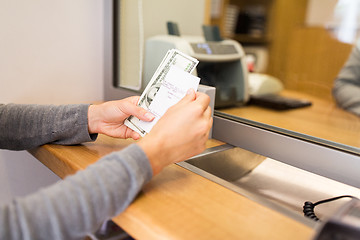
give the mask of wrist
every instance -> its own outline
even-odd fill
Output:
[[[137,143],[142,149],[145,153],[148,159],[150,164],[153,171],[153,175],[157,175],[167,164],[166,163],[166,159],[164,159],[163,153],[161,147],[161,142],[153,139],[150,141],[146,136]]]
[[[97,105],[89,105],[88,112],[88,130],[90,134],[99,133],[98,129],[98,120],[97,115],[98,117],[97,110]]]

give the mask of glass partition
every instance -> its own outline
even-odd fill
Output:
[[[345,102],[342,106],[333,94],[335,81],[356,44],[358,26],[359,6],[358,1],[314,0],[263,0],[195,1],[191,1],[192,8],[175,5],[182,1],[142,1],[124,0],[113,2],[114,25],[113,48],[114,60],[112,82],[112,88],[121,93],[110,93],[112,99],[124,95],[122,91],[126,90],[127,94],[140,94],[144,88],[143,71],[145,62],[150,61],[144,54],[146,40],[153,36],[167,34],[166,20],[178,22],[181,36],[202,36],[201,25],[205,23],[218,25],[223,38],[237,41],[245,49],[245,59],[249,73],[249,86],[253,88],[256,77],[265,77],[264,87],[269,84],[268,89],[263,92],[297,100],[306,100],[312,104],[308,106],[288,109],[277,109],[254,102],[253,98],[261,94],[261,90],[250,92],[250,100],[244,103],[235,103],[226,107],[216,108],[215,116],[230,119],[253,126],[343,151],[356,155],[360,154],[360,119]],[[356,79],[349,78],[342,81],[355,89],[360,83],[356,83]],[[271,85],[271,79],[280,84],[280,90]],[[162,22],[156,22],[155,13],[162,17]],[[159,8],[166,3],[174,6]],[[352,90],[344,94],[350,98],[350,92],[357,92]],[[345,78],[353,73],[345,72]],[[357,67],[355,63],[350,69]],[[155,27],[150,30],[150,25]]]

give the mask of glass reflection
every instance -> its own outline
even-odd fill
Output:
[[[319,0],[297,1],[262,1],[230,0],[223,12],[223,16],[234,14],[240,16],[234,21],[243,21],[233,23],[233,31],[229,30],[229,23],[223,24],[224,34],[228,37],[239,41],[247,54],[248,66],[250,74],[249,81],[251,97],[249,102],[245,105],[218,109],[218,111],[243,119],[247,119],[258,122],[340,144],[360,148],[360,71],[360,41],[358,44],[360,16],[360,2],[355,0],[341,0],[337,1]],[[304,100],[311,102],[311,106],[283,109],[275,104],[281,104],[275,100],[262,99],[264,94],[270,94],[296,100]],[[255,73],[267,79],[267,86],[257,92],[253,88],[258,86],[254,79]],[[252,29],[260,15],[263,22],[261,34],[257,30],[254,35]],[[266,58],[266,67],[257,68],[256,63],[265,60],[259,58]],[[221,24],[221,16],[212,19],[213,23]],[[249,26],[242,25],[245,18]],[[243,27],[238,31],[236,25]],[[265,50],[266,54],[260,52]],[[259,97],[262,102],[257,101]]]
[[[115,25],[115,72],[114,87],[130,89],[140,94],[146,85],[147,64],[151,63],[156,68],[159,64],[154,57],[146,55],[147,42],[152,36],[166,35],[166,21],[176,21],[179,25],[182,40],[189,36],[198,39],[202,23],[219,26],[222,38],[234,40],[242,46],[246,55],[246,66],[249,72],[249,92],[251,96],[248,102],[220,108],[216,110],[240,119],[249,120],[307,136],[332,142],[334,146],[341,145],[358,149],[360,154],[360,119],[357,114],[360,109],[360,79],[360,58],[357,41],[359,34],[360,1],[356,0],[214,0],[194,1],[192,7],[186,9],[187,15],[183,14],[181,1],[123,1],[116,8],[123,20],[118,19]],[[272,94],[292,100],[300,101],[301,106],[284,109],[255,104],[256,97],[261,97],[265,94]],[[200,68],[198,74],[205,76],[211,73],[218,76],[214,81],[226,81],[226,76],[205,61],[200,60]],[[203,51],[210,55],[214,53],[202,45]],[[228,91],[227,97],[232,99],[232,91]],[[159,10],[164,8],[164,14]],[[295,103],[290,101],[290,106]]]

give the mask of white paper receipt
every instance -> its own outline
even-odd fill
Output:
[[[164,80],[159,90],[155,96],[149,107],[149,111],[155,116],[154,120],[150,122],[140,121],[139,126],[148,133],[157,122],[165,113],[169,108],[181,100],[185,96],[187,91],[191,88],[196,92],[201,79],[175,66],[172,66],[169,71]]]

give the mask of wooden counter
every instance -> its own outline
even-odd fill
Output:
[[[132,204],[120,215],[112,219],[127,232],[136,239],[263,239],[310,239],[313,233],[312,229],[281,214],[265,207],[202,177],[174,164],[167,167],[150,181]],[[100,135],[96,142],[73,146],[45,145],[29,152],[55,173],[62,178],[79,170],[83,169],[103,156],[113,151],[119,150],[134,142],[130,140],[121,140]],[[208,147],[223,144],[215,140],[208,140]]]
[[[287,110],[275,110],[254,105],[248,105],[241,107],[237,107],[225,109],[221,109],[220,111],[228,114],[278,127],[296,132],[342,144],[358,148],[360,148],[360,117],[346,111],[336,106],[335,101],[326,100],[306,94],[288,90],[283,90],[280,95],[297,99],[305,99],[311,101],[312,105],[309,107]]]

